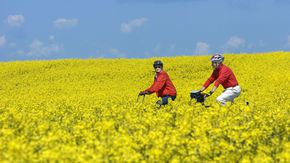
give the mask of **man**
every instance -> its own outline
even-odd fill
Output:
[[[233,104],[234,99],[240,95],[241,91],[240,87],[236,78],[234,74],[231,69],[223,64],[224,58],[221,54],[214,54],[211,58],[212,66],[214,70],[212,74],[204,84],[203,86],[200,90],[200,92],[204,91],[209,85],[215,81],[214,85],[212,89],[207,96],[209,96],[213,94],[220,84],[225,88],[223,89],[225,89],[221,95],[216,98],[216,101],[222,105],[223,106],[225,105],[227,101],[229,101]]]
[[[174,101],[176,97],[177,93],[175,88],[167,73],[163,70],[163,64],[160,60],[156,60],[153,65],[153,66],[155,70],[156,74],[154,78],[154,81],[150,88],[149,88],[144,91],[142,91],[138,94],[141,95],[151,94],[155,92],[157,96],[163,98],[155,103],[161,105],[159,106],[168,104],[168,99],[170,98]]]

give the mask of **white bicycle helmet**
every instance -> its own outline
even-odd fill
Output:
[[[224,57],[220,54],[215,54],[211,57],[210,61],[212,62],[216,62],[220,63],[224,61]]]

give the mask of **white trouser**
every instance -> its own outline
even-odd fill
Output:
[[[226,88],[221,95],[216,98],[216,101],[222,105],[224,106],[225,105],[227,101],[229,101],[233,103],[234,99],[235,98],[239,96],[241,92],[240,86],[238,84],[238,86]]]

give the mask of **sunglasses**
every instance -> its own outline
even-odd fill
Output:
[[[155,70],[157,68],[162,68],[162,66],[158,65],[154,66],[156,65],[153,66]]]

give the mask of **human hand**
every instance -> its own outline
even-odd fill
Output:
[[[146,94],[145,91],[141,91],[140,90],[139,95],[145,95]]]
[[[204,91],[205,89],[205,87],[202,87],[199,91],[200,93]]]
[[[204,95],[204,98],[206,98],[210,96],[211,95],[207,93],[202,95]]]
[[[148,91],[140,91],[139,95],[143,95],[150,94],[150,92]]]
[[[209,93],[204,93],[204,97],[206,98],[212,95]]]

